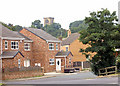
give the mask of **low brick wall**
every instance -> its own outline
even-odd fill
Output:
[[[29,67],[31,68],[26,68],[21,70],[21,69],[14,71],[10,71],[12,70],[8,71],[9,70],[6,71],[4,70],[2,74],[2,79],[4,80],[15,79],[22,78],[26,78],[31,77],[40,76],[44,75],[44,68],[38,68],[32,67],[34,68]],[[26,69],[26,70],[25,71],[25,69]]]

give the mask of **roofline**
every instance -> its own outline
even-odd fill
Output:
[[[45,40],[48,42],[61,42],[61,41],[49,40]]]
[[[20,38],[8,37],[0,37],[0,38],[4,39],[13,40],[24,40],[26,38]]]
[[[9,58],[11,57],[14,58],[19,52],[23,58],[24,56],[20,51],[16,51],[18,52],[13,56],[3,56]],[[1,58],[4,59],[3,57]],[[1,55],[2,57],[2,54]]]
[[[57,57],[67,57],[67,55],[63,56],[54,56]]]
[[[47,40],[39,36],[33,32],[26,28],[22,28],[28,30],[30,32],[39,37],[47,42],[61,42],[61,41],[49,40]]]
[[[34,42],[31,40],[24,40],[24,42]]]
[[[27,29],[28,28],[22,28],[25,29],[37,36],[46,41],[45,39],[39,36],[33,32]]]

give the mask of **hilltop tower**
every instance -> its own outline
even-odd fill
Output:
[[[44,20],[44,27],[46,25],[50,25],[54,23],[54,18],[52,17],[45,17]]]

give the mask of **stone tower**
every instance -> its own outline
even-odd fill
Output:
[[[54,23],[54,18],[52,17],[45,17],[44,20],[44,27],[46,25],[50,25]]]

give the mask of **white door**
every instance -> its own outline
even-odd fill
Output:
[[[61,59],[56,59],[56,71],[61,71]]]

